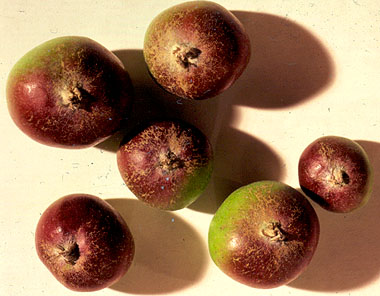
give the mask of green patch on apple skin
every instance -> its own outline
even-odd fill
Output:
[[[90,65],[85,65],[84,57],[86,56],[86,52],[91,51],[97,46],[96,42],[86,37],[78,36],[65,36],[49,40],[33,48],[18,60],[9,73],[7,89],[11,89],[14,84],[17,80],[28,79],[28,75],[40,71],[53,81],[61,79],[63,74],[66,72],[66,74],[70,73],[70,68],[82,68],[84,69]],[[97,48],[101,50],[105,51],[105,49]]]
[[[187,184],[184,188],[179,195],[179,201],[181,202],[175,204],[173,210],[184,208],[191,204],[203,193],[207,186],[210,180],[212,174],[213,168],[213,162],[211,159],[207,165],[196,169],[191,175],[188,180]]]
[[[45,42],[37,46],[31,50],[21,57],[11,70],[10,75],[13,76],[23,75],[37,68],[40,68],[46,65],[47,63],[52,64],[62,59],[63,55],[62,49],[69,47],[73,50],[78,47],[79,44],[84,37],[70,36],[63,37],[59,37]]]
[[[231,233],[236,231],[237,224],[236,223],[236,217],[241,217],[243,220],[242,214],[246,208],[251,206],[252,203],[257,201],[255,194],[256,185],[247,185],[239,188],[229,195],[222,204],[213,218],[210,225],[208,234],[209,252],[213,261],[219,266],[226,264],[229,260],[231,253],[229,249],[225,247],[231,239]]]

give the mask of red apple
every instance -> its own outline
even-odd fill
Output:
[[[298,277],[306,268],[310,262],[317,247],[319,238],[319,220],[312,206],[302,194],[288,185],[274,181],[260,181],[241,187],[228,196],[217,211],[211,222],[208,236],[209,250],[212,259],[221,270],[233,279],[251,287],[260,288],[274,288],[288,283]]]
[[[168,8],[153,19],[146,32],[143,52],[149,70],[156,82],[169,92],[181,97],[192,99],[205,99],[218,95],[230,87],[240,76],[248,64],[250,57],[250,43],[249,38],[241,22],[229,11],[220,5],[209,1],[190,1]]]
[[[56,279],[69,289],[80,291],[93,291],[105,288],[116,282],[124,275],[131,265],[134,255],[134,241],[128,226],[118,212],[103,200],[95,196],[84,194],[73,194],[62,197],[50,205],[41,216],[38,223],[35,236],[36,249],[39,257]]]
[[[210,179],[212,171],[212,147],[205,135],[195,127],[185,122],[168,120],[155,122],[145,127],[134,136],[123,141],[117,153],[117,162],[122,177],[128,187],[139,199],[153,207],[165,210],[176,210],[186,207],[196,200],[205,189]]]
[[[299,160],[298,172],[300,185],[304,193],[325,209],[330,211],[342,213],[350,212],[364,205],[369,198],[372,190],[372,177],[371,166],[367,155],[363,148],[356,142],[346,138],[335,136],[326,136],[318,139],[311,143],[303,152]]]
[[[36,47],[23,56],[14,66],[9,75],[7,83],[7,99],[10,115],[18,127],[26,134],[38,142],[51,146],[70,148],[82,148],[92,146],[104,140],[117,130],[129,112],[132,95],[132,87],[130,79],[121,62],[114,54],[98,43],[88,38],[75,36],[67,36],[50,40]]]

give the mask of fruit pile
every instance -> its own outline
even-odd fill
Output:
[[[336,136],[326,136],[316,140],[305,149],[299,159],[298,174],[302,193],[283,183],[273,180],[260,180],[244,186],[231,193],[216,212],[209,227],[208,241],[210,257],[220,269],[232,278],[244,284],[257,288],[271,288],[286,284],[298,277],[309,264],[317,247],[320,229],[318,217],[307,197],[327,210],[339,213],[348,213],[364,205],[370,197],[372,185],[371,166],[365,151],[353,140]],[[27,135],[40,143],[54,147],[77,149],[91,147],[103,141],[126,125],[134,106],[133,84],[121,61],[111,52],[98,43],[86,37],[68,36],[48,41],[30,51],[17,62],[9,74],[7,85],[7,101],[10,114],[16,125]],[[208,1],[194,1],[177,5],[166,10],[153,19],[146,32],[143,51],[146,64],[153,80],[164,89],[177,97],[189,100],[202,100],[214,97],[229,88],[242,74],[250,59],[250,42],[243,26],[233,14],[219,5]],[[134,237],[120,214],[104,200],[88,194],[70,194],[59,199],[48,207],[39,220],[35,236],[36,249],[40,259],[57,279],[68,288],[77,291],[94,291],[110,286],[121,278],[131,266],[135,252]],[[167,118],[147,122],[136,127],[121,140],[117,155],[117,163],[122,178],[129,189],[140,201],[159,210],[173,211],[185,208],[194,202],[208,185],[213,170],[213,150],[208,139],[198,128],[180,120]]]

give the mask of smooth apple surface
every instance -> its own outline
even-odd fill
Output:
[[[209,251],[212,259],[221,270],[233,279],[246,285],[256,288],[274,288],[288,283],[296,278],[303,272],[310,262],[317,247],[319,238],[319,220],[313,208],[309,202],[300,192],[285,184],[273,181],[260,181],[241,187],[228,196],[217,211],[210,224],[208,237]]]
[[[250,40],[241,22],[229,11],[220,5],[209,1],[190,1],[172,7],[162,12],[153,19],[148,28],[145,35],[143,52],[149,70],[156,82],[169,92],[183,98],[194,99],[205,99],[218,95],[230,87],[242,74],[250,59]]]
[[[108,287],[120,279],[128,270],[133,260],[135,247],[133,237],[126,223],[117,211],[106,202],[98,197],[85,194],[72,194],[63,197],[51,204],[44,212],[40,218],[37,227],[35,237],[36,250],[40,259],[55,277],[60,282],[69,289],[77,291],[95,291]]]
[[[128,187],[139,199],[151,206],[164,210],[177,210],[186,207],[196,200],[205,189],[210,179],[213,165],[213,158],[212,147],[206,136],[197,128],[187,123],[180,121],[167,120],[154,122],[138,131],[134,136],[126,138],[122,143],[117,153],[117,161],[121,176]]]
[[[128,114],[131,107],[133,89],[130,79],[121,62],[114,54],[98,43],[88,38],[79,36],[65,36],[50,40],[38,46],[27,53],[14,65],[8,77],[7,86],[7,101],[10,114],[15,123],[22,131],[33,139],[43,144],[56,147],[71,148],[83,148],[93,146],[104,140],[118,130]]]
[[[371,194],[373,181],[371,165],[367,155],[363,148],[356,142],[347,138],[335,136],[326,136],[317,139],[307,146],[301,155],[298,166],[299,183],[303,192],[322,207],[330,211],[340,213],[345,213],[350,212],[366,204]]]

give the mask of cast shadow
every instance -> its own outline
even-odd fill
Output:
[[[128,119],[122,129],[106,140],[96,146],[97,148],[112,152],[116,152],[123,137],[137,126],[147,121],[161,118],[169,115],[169,111],[168,108],[171,107],[178,102],[178,106],[182,101],[162,89],[154,82],[150,76],[145,63],[142,50],[138,49],[132,49],[130,50],[115,50],[113,52],[122,62],[130,76],[134,90],[134,100],[131,112],[128,117]]]
[[[334,79],[335,73],[333,60],[322,42],[308,30],[300,25],[286,18],[270,14],[244,11],[232,11],[235,16],[242,22],[251,40],[251,59],[247,68],[231,90],[232,94],[235,98],[235,104],[259,108],[283,108],[296,105],[315,97],[331,85]]]
[[[115,284],[109,288],[126,293],[151,295],[156,294],[167,294],[184,289],[195,284],[202,279],[204,273],[207,267],[208,261],[207,247],[199,233],[188,223],[174,213],[155,209],[145,205],[136,199],[120,198],[105,200],[110,204],[120,213],[127,223],[134,237],[136,250],[133,262],[127,273]]]
[[[321,223],[321,231],[319,245],[312,261],[308,268],[300,277],[288,285],[291,287],[322,292],[336,292],[352,290],[369,284],[374,281],[379,279],[380,273],[380,250],[378,243],[380,240],[380,229],[378,226],[378,221],[380,210],[380,184],[378,181],[380,177],[380,143],[365,141],[357,141],[366,151],[373,166],[374,180],[374,185],[372,194],[367,204],[361,208],[353,212],[346,214],[340,214],[332,213],[315,206]]]
[[[265,180],[281,180],[283,173],[283,162],[280,158],[267,144],[255,137],[232,128],[222,128],[223,134],[218,138],[214,155],[214,171],[209,185],[206,190],[189,208],[195,210],[204,212],[214,214],[222,203],[233,191],[242,186],[256,181]]]

